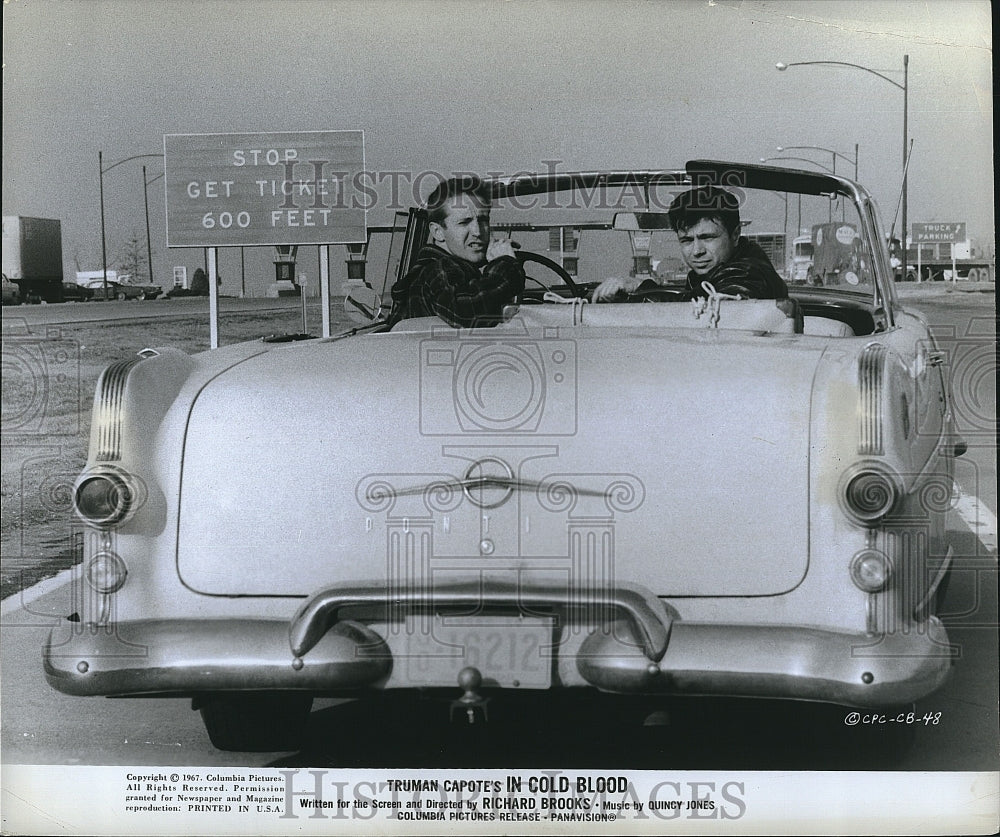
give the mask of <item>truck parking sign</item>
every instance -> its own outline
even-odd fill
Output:
[[[966,237],[966,222],[952,222],[950,223],[912,223],[912,240],[913,244],[928,243],[954,243],[964,241]]]
[[[322,244],[361,243],[366,241],[366,201],[372,194],[364,190],[364,147],[362,131],[313,131],[262,133],[164,135],[167,247],[214,247],[289,244]]]

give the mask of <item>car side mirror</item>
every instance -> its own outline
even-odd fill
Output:
[[[363,325],[367,325],[380,318],[382,311],[382,303],[378,294],[371,288],[365,285],[349,285],[346,289],[344,308],[346,314],[353,322]]]

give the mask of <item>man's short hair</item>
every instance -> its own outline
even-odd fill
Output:
[[[473,174],[443,181],[436,186],[427,199],[426,204],[429,221],[442,224],[447,216],[449,203],[458,196],[468,196],[475,204],[479,208],[491,206],[491,196],[489,186]]]
[[[668,209],[668,222],[675,232],[688,229],[704,219],[716,219],[728,232],[734,232],[740,228],[739,200],[734,194],[718,187],[710,185],[703,185],[680,194],[674,198]]]

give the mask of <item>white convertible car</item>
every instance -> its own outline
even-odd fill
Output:
[[[935,691],[947,677],[954,655],[934,608],[949,566],[943,520],[952,498],[953,459],[965,447],[953,432],[946,368],[925,322],[902,307],[894,291],[882,223],[870,194],[845,178],[777,168],[701,161],[682,169],[527,175],[492,179],[494,233],[518,240],[531,282],[494,328],[456,329],[435,318],[404,320],[388,329],[374,292],[360,286],[347,303],[375,318],[334,338],[257,340],[190,356],[173,348],[151,348],[107,368],[97,385],[88,464],[75,485],[75,510],[91,529],[81,567],[79,619],[54,630],[43,652],[49,684],[71,695],[192,697],[217,748],[278,751],[298,746],[315,696],[369,697],[383,690],[437,690],[460,718],[513,692],[571,690],[652,696],[698,695],[762,697],[895,709]],[[677,302],[686,271],[664,211],[672,197],[697,182],[721,183],[739,196],[745,230],[784,275],[793,239],[820,225],[840,248],[813,258],[835,266],[789,288],[790,300],[707,298]],[[402,276],[428,232],[426,212],[412,209],[390,255]],[[656,287],[611,304],[586,302],[587,293],[604,277],[650,278]]]

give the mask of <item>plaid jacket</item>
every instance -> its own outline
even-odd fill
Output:
[[[504,256],[486,263],[481,270],[468,262],[457,258],[436,245],[426,245],[421,248],[413,265],[406,275],[395,283],[391,291],[393,303],[391,318],[392,323],[407,318],[437,315],[452,325],[458,327],[491,326],[500,323],[503,307],[524,291],[525,275],[520,263],[514,257]]]

